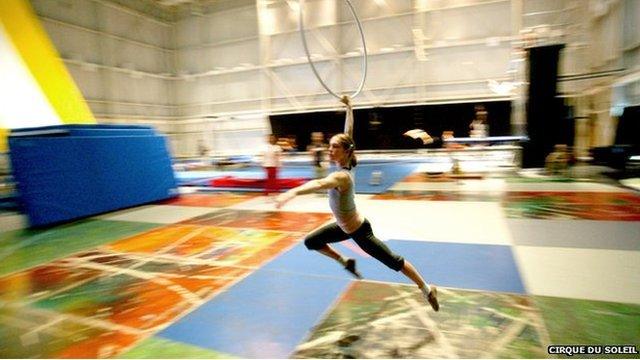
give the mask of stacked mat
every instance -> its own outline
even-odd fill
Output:
[[[20,201],[32,227],[39,227],[169,198],[177,195],[177,185],[172,168],[165,137],[157,134],[152,127],[123,125],[63,125],[35,128],[13,129],[9,137],[9,144],[11,165]]]

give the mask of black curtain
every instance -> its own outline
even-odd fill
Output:
[[[528,49],[529,63],[529,90],[526,108],[527,132],[530,141],[524,145],[523,154],[523,167],[527,168],[544,166],[546,156],[553,150],[554,144],[562,143],[568,132],[569,122],[574,121],[563,115],[563,104],[561,99],[557,97],[558,66],[560,51],[565,45],[551,45],[549,46],[533,47]]]
[[[414,129],[422,129],[435,137],[440,137],[443,131],[449,130],[453,131],[456,137],[469,137],[469,125],[475,115],[474,106],[481,103],[488,112],[489,136],[503,136],[510,135],[511,102],[507,101],[486,102],[455,104],[429,105],[359,109],[354,111],[354,136],[358,149],[366,150],[373,149],[412,149],[425,147],[420,141],[416,141],[403,135],[406,131]],[[324,132],[326,143],[332,135],[343,131],[345,114],[340,111],[279,115],[269,116],[273,132],[279,137],[283,136],[294,135],[297,140],[298,150],[304,151],[310,140],[310,134],[315,131]]]
[[[619,118],[617,128],[615,140],[615,144],[621,144],[637,146],[640,145],[640,106],[631,106],[625,108],[621,117]]]

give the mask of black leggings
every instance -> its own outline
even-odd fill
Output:
[[[348,234],[341,229],[335,222],[324,226],[307,235],[305,239],[305,246],[310,250],[318,250],[330,243],[339,242],[351,238],[367,253],[390,268],[396,271],[400,271],[404,266],[404,258],[394,253],[381,241],[374,236],[370,223],[366,218],[363,223],[355,232]]]

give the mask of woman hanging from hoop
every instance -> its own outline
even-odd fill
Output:
[[[416,269],[409,261],[394,253],[381,241],[374,236],[371,225],[356,209],[354,183],[351,169],[357,165],[357,160],[354,153],[355,145],[352,137],[344,133],[332,136],[329,146],[329,157],[340,169],[324,178],[313,180],[279,195],[276,199],[276,207],[280,208],[286,203],[298,195],[311,193],[322,189],[328,190],[330,206],[336,221],[312,232],[305,239],[305,245],[310,250],[315,250],[337,261],[348,271],[357,278],[362,278],[356,267],[356,261],[352,258],[346,258],[332,248],[329,244],[351,238],[367,253],[395,271],[400,271],[417,285],[421,291],[425,299],[435,311],[439,310],[436,287],[427,285]]]
[[[286,203],[298,195],[306,194],[321,190],[327,190],[329,194],[329,203],[336,221],[321,228],[306,236],[305,245],[310,250],[315,250],[337,261],[348,271],[357,278],[362,278],[356,267],[356,261],[352,258],[346,258],[332,248],[329,243],[339,242],[351,238],[367,253],[395,271],[400,271],[417,285],[421,291],[425,299],[435,311],[439,310],[436,287],[427,285],[422,277],[411,263],[393,252],[381,241],[374,236],[371,225],[356,209],[354,180],[351,171],[357,164],[355,153],[355,144],[352,137],[354,121],[353,110],[350,99],[358,95],[364,87],[367,69],[367,52],[363,29],[355,10],[350,0],[345,0],[358,26],[363,47],[362,72],[362,78],[357,90],[350,96],[340,96],[329,88],[319,75],[311,58],[304,33],[303,16],[303,8],[304,0],[299,0],[299,30],[306,55],[310,66],[321,85],[326,89],[328,93],[340,100],[346,107],[346,116],[344,133],[333,136],[329,144],[329,158],[341,169],[324,178],[312,180],[304,184],[279,195],[276,199],[276,207],[280,208]]]

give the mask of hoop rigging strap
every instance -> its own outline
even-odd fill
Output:
[[[306,40],[303,19],[303,12],[304,0],[299,0],[299,29],[307,59],[316,77],[325,90],[333,96],[340,100],[342,99],[342,96],[338,95],[327,86],[320,76],[311,57]],[[357,24],[359,30],[363,48],[362,65],[362,77],[359,85],[357,89],[349,98],[355,98],[362,90],[365,82],[367,70],[367,51],[364,33],[361,23],[353,6],[349,0],[345,0]]]

